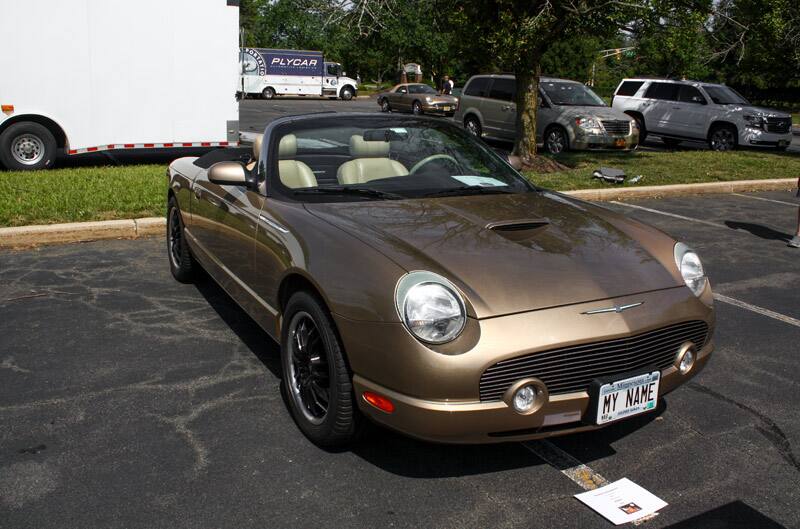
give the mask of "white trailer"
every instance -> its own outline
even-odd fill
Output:
[[[358,84],[356,80],[348,77],[342,72],[341,64],[333,62],[326,62],[321,51],[289,50],[258,48],[242,48],[240,56],[240,72],[239,93],[245,95],[258,95],[265,99],[271,99],[277,95],[324,96],[349,100],[357,95]]]
[[[53,165],[58,150],[70,155],[104,150],[226,146],[238,142],[238,106],[236,100],[238,73],[238,0],[31,0],[19,1],[3,0],[0,15],[0,165],[16,170],[49,168]]]

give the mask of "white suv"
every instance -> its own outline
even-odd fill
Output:
[[[639,78],[635,79],[624,79],[616,89],[612,102],[612,108],[623,111],[636,120],[639,126],[640,143],[648,134],[661,137],[668,146],[675,146],[685,140],[708,142],[711,149],[719,151],[730,150],[739,145],[766,146],[784,150],[792,143],[791,114],[752,105],[732,88],[723,85],[690,81]]]

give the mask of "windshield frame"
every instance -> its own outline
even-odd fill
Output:
[[[516,183],[520,184],[519,188],[510,192],[538,192],[542,190],[512,167],[507,160],[492,148],[465,132],[462,128],[448,122],[428,117],[357,113],[329,113],[325,116],[312,115],[281,118],[268,125],[264,134],[264,143],[258,166],[257,180],[262,192],[266,197],[288,202],[301,203],[334,202],[356,202],[364,199],[354,194],[332,195],[295,194],[296,189],[289,188],[281,182],[278,168],[279,162],[278,149],[279,141],[284,135],[308,129],[346,127],[362,127],[366,129],[402,127],[423,127],[442,128],[466,141],[469,148],[477,149],[485,156],[507,168]],[[424,198],[424,194],[418,194],[409,190],[412,196],[404,197],[403,200],[414,200]],[[361,183],[353,187],[370,188],[369,183]],[[465,196],[474,193],[464,192]],[[454,183],[453,188],[460,187]]]
[[[559,79],[551,79],[547,80],[541,79],[539,85],[540,93],[544,94],[548,102],[553,106],[571,106],[575,107],[579,106],[600,107],[609,107],[588,85],[575,81]],[[582,88],[595,98],[599,104],[585,104],[579,105],[571,103],[558,102],[549,94],[545,88],[545,85],[550,84],[557,84],[555,83],[567,85],[576,85]]]

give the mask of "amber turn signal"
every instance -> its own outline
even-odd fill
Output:
[[[395,407],[393,403],[387,398],[381,395],[371,392],[364,392],[363,397],[365,401],[381,411],[388,413],[393,413]]]
[[[14,105],[0,105],[0,110],[2,110],[2,112],[13,112],[14,110]]]

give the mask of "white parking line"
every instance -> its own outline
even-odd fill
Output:
[[[798,207],[799,203],[794,203],[778,200],[761,197],[758,197],[744,194],[736,193],[731,194],[741,197],[757,200],[775,203],[782,204],[795,207]]]
[[[608,484],[608,480],[585,464],[547,440],[521,442],[520,444],[554,468],[558,470],[584,490],[593,490]],[[656,512],[632,522],[636,525],[640,525],[656,517],[660,513]]]
[[[722,224],[717,223],[694,218],[668,212],[658,210],[641,206],[618,201],[610,201],[610,203],[641,210],[653,213],[671,217],[712,226],[717,228],[730,229],[729,227]]]
[[[800,328],[800,320],[765,308],[750,304],[746,302],[717,293],[714,293],[714,299],[718,301],[739,307],[777,320]]]

